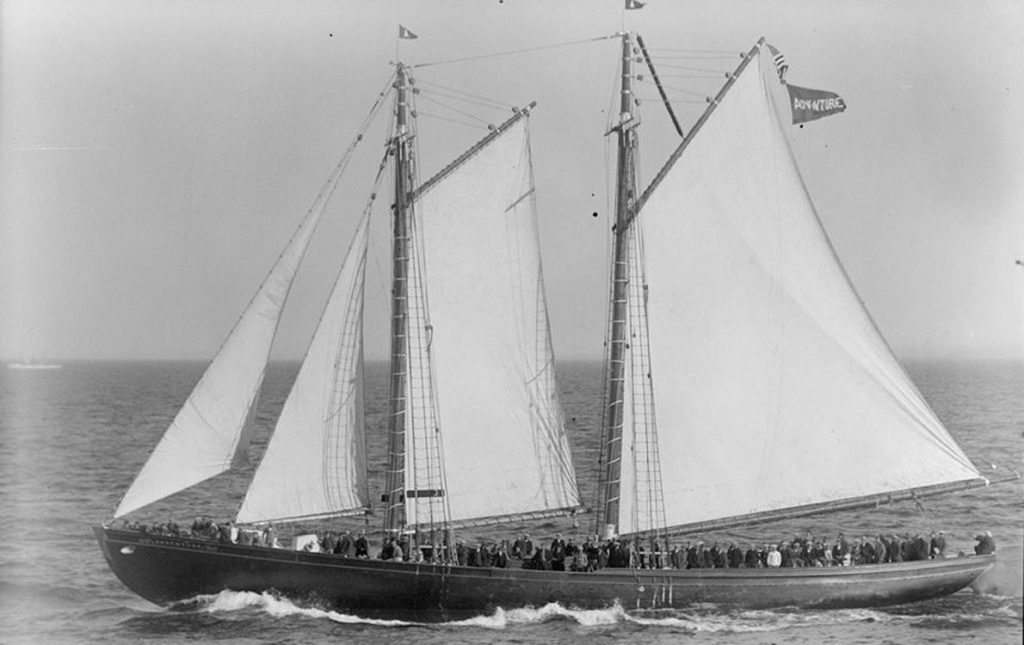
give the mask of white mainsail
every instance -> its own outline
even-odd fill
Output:
[[[296,273],[328,200],[340,176],[340,164],[288,243],[266,278],[118,506],[114,517],[119,517],[226,471],[245,454],[251,435],[249,417],[254,408],[282,311]]]
[[[790,147],[790,112],[769,57],[757,53],[642,206],[638,219],[645,242],[651,357],[667,525],[677,527],[730,516],[739,516],[978,478],[979,473],[949,435],[899,365],[863,307],[839,263],[808,196]],[[634,526],[629,513],[620,513],[619,530],[625,534],[648,527]],[[645,495],[623,477],[622,498]]]
[[[453,524],[493,517],[558,511],[579,506],[579,495],[553,376],[554,365],[543,288],[527,121],[522,117],[420,194],[415,210],[424,250],[431,333],[430,345],[447,488],[445,492]],[[409,464],[411,440],[407,439],[407,489],[416,489],[415,464]],[[414,499],[407,499],[407,516],[415,517]]]
[[[365,215],[354,237],[307,353],[277,422],[276,427],[237,516],[239,524],[316,518],[362,511],[368,504],[364,443],[362,379],[363,351],[363,301],[369,218]]]

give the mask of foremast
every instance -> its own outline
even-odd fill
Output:
[[[433,334],[428,305],[423,234],[418,221],[414,116],[411,68],[400,62],[396,65],[395,130],[390,152],[394,159],[393,265],[388,460],[385,501],[384,531],[386,538],[413,533],[411,540],[416,545],[420,539],[436,544],[450,527],[450,513],[431,349]]]
[[[620,499],[620,482],[621,478],[627,333],[628,281],[628,220],[636,184],[635,167],[637,135],[633,109],[631,35],[624,32],[622,39],[619,122],[614,129],[617,134],[617,163],[615,221],[612,230],[613,241],[608,346],[606,351],[605,404],[602,413],[602,502],[598,510],[598,528],[606,537],[617,534]]]
[[[396,114],[395,133],[390,144],[394,162],[394,184],[391,310],[391,349],[388,418],[388,466],[386,481],[384,527],[386,536],[402,531],[405,523],[404,502],[405,478],[405,439],[409,320],[409,273],[411,250],[412,209],[409,195],[414,185],[412,143],[408,120],[408,69],[399,61],[396,72]]]

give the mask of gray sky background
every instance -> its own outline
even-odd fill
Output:
[[[724,78],[690,79],[674,64],[731,70],[740,57],[687,61],[664,49],[745,51],[762,35],[786,54],[791,83],[839,92],[850,109],[796,131],[797,151],[810,193],[847,271],[883,333],[900,357],[1024,357],[1024,269],[1013,264],[1024,252],[1024,3],[1012,1],[650,1],[642,11],[623,12],[622,0],[146,1],[6,0],[0,7],[0,355],[8,359],[209,358],[248,301],[389,77],[399,22],[421,36],[401,43],[400,56],[412,64],[559,44],[611,34],[624,27],[639,32],[664,65],[665,83],[697,94],[674,92],[683,124],[687,129],[703,110],[698,94],[713,94]],[[556,354],[563,358],[600,358],[605,321],[609,157],[605,139],[618,59],[618,41],[608,40],[418,69],[420,176],[425,179],[487,131],[438,118],[473,120],[427,101],[429,82],[511,104],[539,103],[531,122],[545,268]],[[310,335],[382,152],[387,118],[381,118],[354,160],[366,169],[350,173],[293,291],[275,357],[299,357]],[[373,358],[385,356],[387,240],[377,236],[370,261],[368,351]],[[677,140],[657,101],[642,106],[642,184],[653,176]],[[508,113],[447,101],[497,124]],[[654,87],[644,82],[639,96],[656,99]],[[386,217],[377,217],[375,232],[386,233]]]

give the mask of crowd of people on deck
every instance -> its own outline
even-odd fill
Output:
[[[528,569],[562,571],[593,571],[606,568],[675,569],[776,568],[850,566],[946,558],[947,546],[945,531],[929,534],[880,535],[848,539],[841,533],[832,541],[807,534],[784,541],[759,545],[694,541],[672,543],[655,539],[599,539],[591,535],[565,539],[558,533],[552,540],[535,543],[527,533],[512,540],[493,541],[474,545],[461,540],[452,540],[450,533],[433,540],[426,536],[403,534],[385,539],[377,558],[397,562],[427,562],[479,567],[519,567]],[[152,526],[125,522],[123,528],[148,534],[198,538],[228,543],[274,548],[284,548],[272,524],[264,528],[237,527],[230,521],[218,524],[206,517],[196,517],[190,528],[181,527],[173,521]],[[299,550],[331,554],[352,558],[370,558],[370,545],[364,529],[354,533],[350,531],[322,531],[296,539],[294,547]],[[995,543],[990,531],[976,535],[975,554],[995,553]]]
[[[156,524],[151,526],[134,522],[123,521],[122,528],[156,536],[168,536],[194,538],[244,545],[259,546],[271,548],[284,548],[272,524],[262,529],[235,526],[230,520],[219,525],[207,517],[196,517],[190,528],[185,528],[172,521]]]

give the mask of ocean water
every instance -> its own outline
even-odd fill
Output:
[[[577,611],[567,607],[506,608],[468,620],[432,625],[364,619],[261,594],[225,592],[165,609],[134,596],[108,571],[90,528],[107,518],[201,373],[201,363],[72,363],[59,370],[0,370],[0,516],[4,546],[0,550],[0,643],[175,643],[195,641],[234,643],[491,643],[613,643],[634,641],[648,643],[1021,643],[1024,626],[1024,593],[1021,588],[1024,541],[1024,496],[1019,482],[923,502],[791,521],[702,538],[765,541],[808,531],[821,535],[946,530],[952,550],[970,550],[976,532],[991,529],[999,546],[999,566],[974,588],[937,601],[883,609],[831,611],[730,611],[709,606],[636,615],[621,610]],[[993,463],[1020,470],[1024,444],[1024,364],[1009,362],[932,362],[907,365],[925,397],[978,466]],[[282,363],[271,365],[257,420],[257,432],[248,469],[222,476],[145,510],[143,521],[188,520],[198,513],[228,519],[236,510],[298,365]],[[595,491],[601,372],[599,363],[569,363],[559,365],[559,381],[581,486],[588,501]],[[368,422],[370,429],[383,426],[386,386],[384,365],[368,366]],[[537,524],[483,530],[468,539],[506,537],[527,529],[535,537],[574,532],[571,518]],[[372,484],[379,488],[384,466],[384,441],[370,436],[368,449]],[[580,531],[589,531],[592,518],[582,517]],[[379,516],[370,519],[369,529],[378,528]]]

